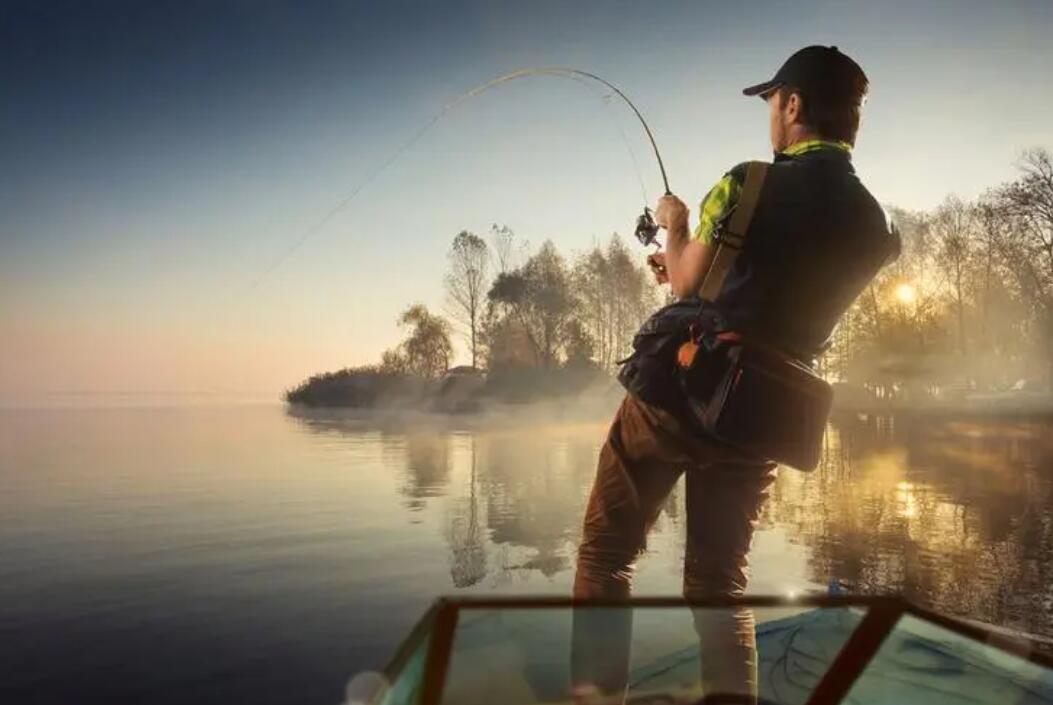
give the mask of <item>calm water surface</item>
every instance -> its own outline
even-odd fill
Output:
[[[338,703],[348,677],[363,669],[380,667],[432,599],[442,593],[568,593],[580,523],[605,423],[504,417],[490,421],[303,418],[269,405],[224,408],[0,410],[0,700],[28,702]],[[1053,637],[1053,424],[1035,421],[957,420],[899,416],[843,419],[831,427],[823,466],[812,475],[782,471],[754,544],[752,592],[819,591],[836,578],[865,593],[896,592],[941,610]],[[684,548],[684,518],[679,488],[670,499],[639,565],[638,594],[676,594]]]

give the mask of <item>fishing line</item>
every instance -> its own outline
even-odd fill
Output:
[[[597,86],[575,76],[574,80],[594,93],[602,102],[628,154],[634,174],[638,184],[645,207],[650,201],[644,181],[638,157],[629,139],[618,118],[611,109],[611,100],[615,94],[606,91]]]
[[[656,159],[666,193],[671,194],[665,167],[652,132],[638,109],[626,95],[615,85],[595,74],[577,69],[561,67],[536,67],[516,70],[475,86],[447,103],[393,152],[390,156],[370,171],[364,179],[314,225],[308,229],[261,274],[254,281],[249,288],[254,289],[283,264],[311,237],[319,231],[335,216],[350,204],[360,193],[421,139],[447,114],[464,102],[504,83],[530,76],[548,75],[569,78],[584,85],[591,81],[608,88],[630,108],[644,129]],[[657,230],[649,209],[637,159],[621,126],[615,123],[629,152],[643,192],[645,203],[644,213],[637,219],[635,235],[644,244],[652,244]],[[602,101],[608,103],[609,95],[600,95]]]

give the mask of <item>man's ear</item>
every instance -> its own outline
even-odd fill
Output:
[[[803,112],[802,100],[800,94],[796,92],[790,92],[787,98],[785,109],[789,124],[800,123]]]
[[[800,93],[791,93],[787,101],[787,116],[791,125],[804,122],[804,99],[800,97]]]

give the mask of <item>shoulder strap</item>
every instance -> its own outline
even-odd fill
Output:
[[[742,249],[769,166],[766,162],[748,162],[745,181],[727,227],[718,242],[717,249],[700,291],[700,298],[713,302],[720,293],[725,279]]]

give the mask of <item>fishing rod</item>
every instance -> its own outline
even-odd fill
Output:
[[[385,160],[376,167],[315,225],[304,232],[302,236],[253,282],[250,288],[254,288],[293,255],[309,238],[320,230],[338,213],[348,206],[357,197],[359,193],[377,178],[403,154],[419,141],[438,122],[448,113],[465,101],[481,94],[498,85],[529,76],[549,75],[570,78],[580,82],[591,81],[611,90],[630,108],[644,129],[658,164],[666,196],[671,194],[665,167],[653,134],[640,111],[624,92],[607,80],[593,73],[573,68],[559,67],[534,67],[520,69],[504,74],[470,89],[445,104],[440,111],[433,116],[404,142]],[[656,243],[658,228],[645,198],[644,212],[636,219],[634,235],[645,247]],[[635,156],[626,141],[628,148],[635,164]]]

